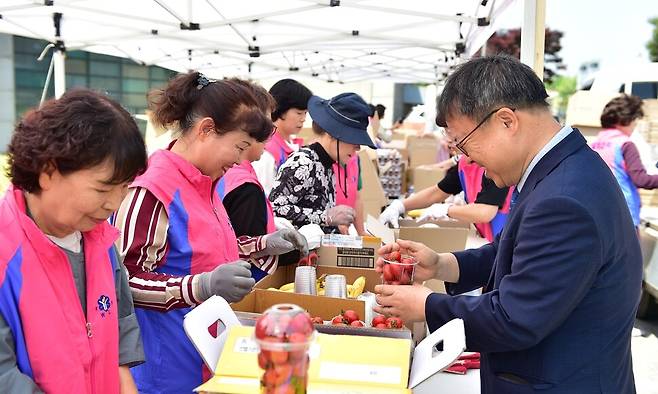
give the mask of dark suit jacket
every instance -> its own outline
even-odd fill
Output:
[[[477,297],[431,294],[426,301],[426,318],[431,331],[454,318],[464,319],[468,350],[482,352],[481,383],[483,393],[631,393],[635,391],[631,357],[631,331],[640,294],[642,275],[641,253],[635,229],[622,193],[613,175],[599,156],[589,148],[578,130],[574,130],[542,158],[531,172],[501,233],[494,242],[480,248],[456,253],[460,271],[459,283],[448,285],[448,292],[453,295],[484,286],[484,295]]]

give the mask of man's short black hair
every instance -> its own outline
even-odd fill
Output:
[[[311,97],[312,93],[307,87],[293,79],[282,79],[274,84],[268,92],[272,95],[276,102],[276,109],[271,113],[272,122],[280,119],[282,115],[290,109],[293,108],[304,110],[308,109],[308,101]]]
[[[517,109],[546,108],[550,105],[545,101],[548,96],[543,83],[537,76],[531,68],[514,58],[504,55],[497,55],[473,59],[458,67],[456,71],[448,77],[443,91],[437,101],[437,113],[436,124],[442,127],[446,127],[446,119],[452,116],[463,115],[477,122],[481,120],[490,112],[500,107],[508,107]]]

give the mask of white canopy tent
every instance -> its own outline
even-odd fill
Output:
[[[370,80],[388,80],[398,82],[438,83],[447,76],[451,66],[477,52],[495,30],[496,20],[515,0],[282,0],[270,1],[248,0],[232,1],[210,0],[3,0],[0,4],[0,32],[43,39],[53,43],[56,49],[81,50],[129,58],[141,64],[156,65],[179,71],[197,69],[214,78],[233,76],[255,79],[272,79],[293,75],[343,83]],[[61,93],[63,82],[63,61],[56,55],[55,74],[56,90]],[[533,4],[545,0],[524,0]]]

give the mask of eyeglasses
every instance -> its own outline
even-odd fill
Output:
[[[464,155],[469,156],[465,148],[465,145],[469,137],[477,130],[494,114],[500,110],[506,107],[501,107],[494,110],[489,113],[468,133],[458,142],[451,144],[455,148],[459,150]],[[511,108],[512,111],[515,111],[515,108]],[[444,135],[446,135],[445,130],[444,131]]]

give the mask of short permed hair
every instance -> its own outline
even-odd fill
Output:
[[[609,101],[604,108],[600,117],[601,124],[603,128],[611,128],[617,125],[627,126],[637,119],[642,117],[644,114],[642,108],[642,99],[636,96],[624,94]]]
[[[308,102],[312,95],[312,93],[307,87],[295,80],[291,79],[282,79],[274,84],[268,92],[272,95],[276,102],[276,109],[272,112],[271,117],[272,121],[275,121],[281,118],[283,114],[293,107],[302,110],[306,110],[308,107]]]
[[[548,108],[547,100],[548,95],[542,82],[531,68],[514,58],[504,55],[496,55],[473,59],[459,66],[455,72],[448,77],[443,91],[437,101],[437,111],[436,124],[442,127],[446,127],[446,119],[454,116],[463,115],[475,121],[479,121],[496,108],[505,106],[517,109]]]
[[[61,98],[48,101],[40,108],[29,111],[17,125],[8,148],[9,158],[8,176],[16,187],[31,193],[40,193],[39,177],[42,172],[54,168],[64,175],[93,167],[109,160],[113,166],[113,174],[105,182],[109,184],[119,184],[130,181],[145,171],[147,164],[147,156],[144,141],[134,120],[129,113],[116,102],[104,95],[87,89],[75,89],[65,93]]]

